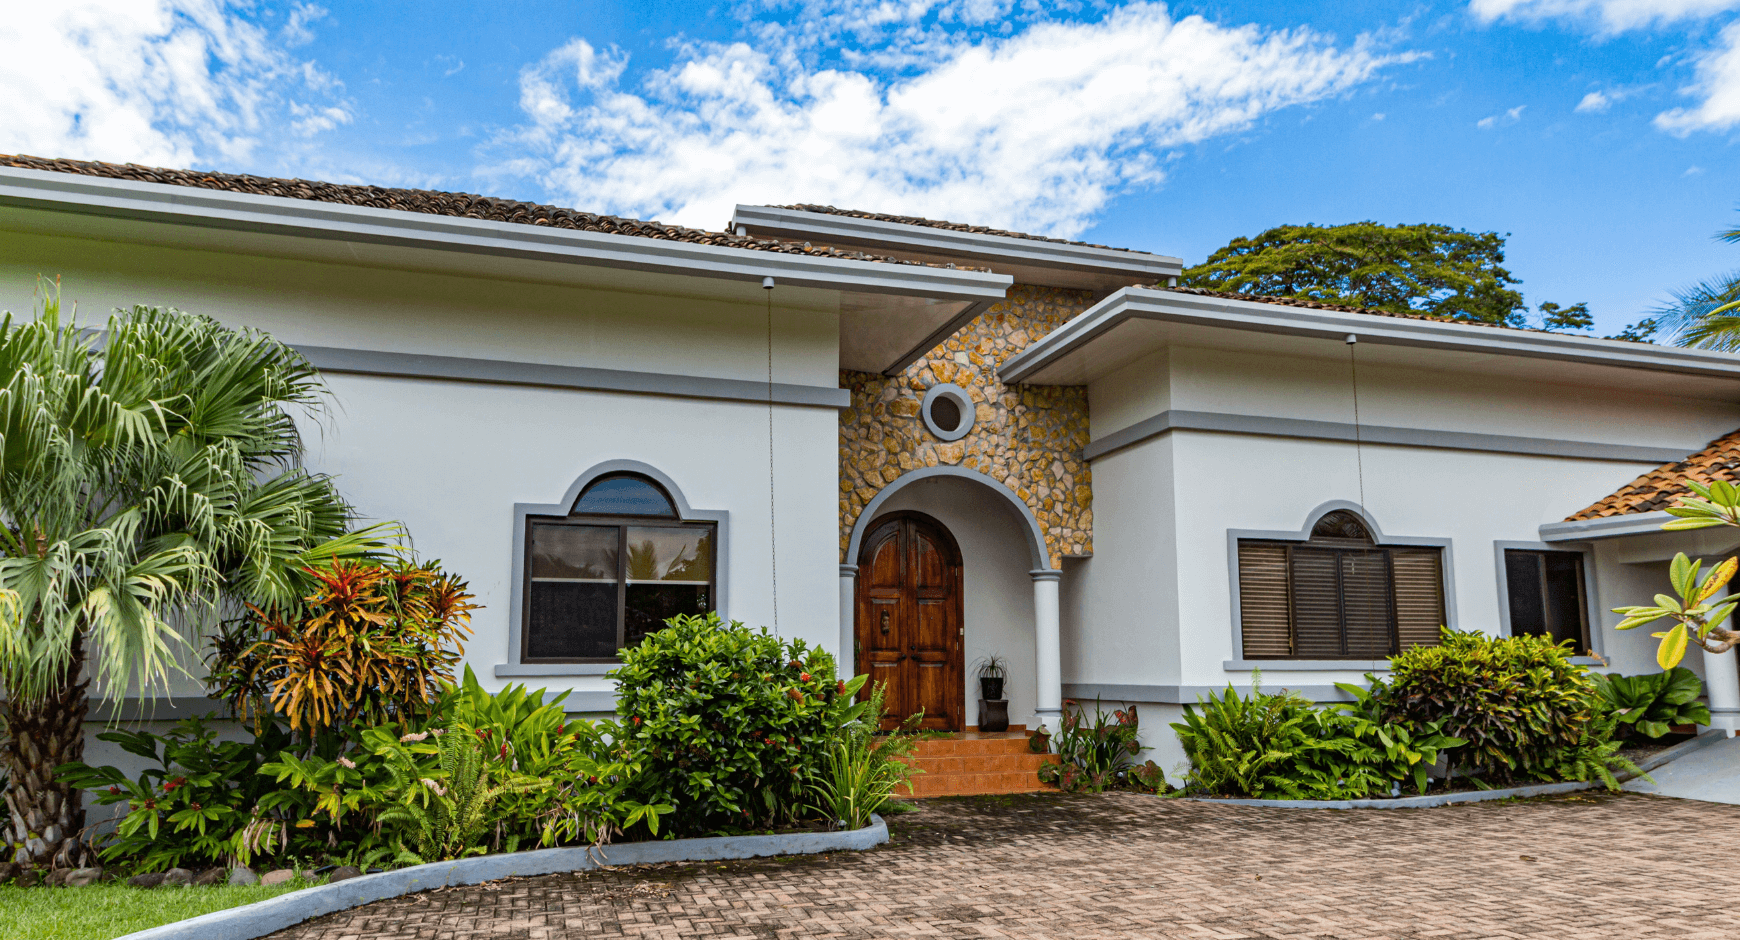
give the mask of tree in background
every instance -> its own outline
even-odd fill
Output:
[[[1181,285],[1220,291],[1267,295],[1515,326],[1531,325],[1522,294],[1512,286],[1521,283],[1504,266],[1504,237],[1495,232],[1475,233],[1438,224],[1384,225],[1368,221],[1336,226],[1281,225],[1251,238],[1239,238],[1213,253],[1204,263],[1184,271]],[[1562,307],[1546,302],[1540,306],[1540,324],[1549,329],[1585,329],[1593,324],[1585,303]]]
[[[139,307],[112,315],[101,337],[62,317],[57,290],[28,323],[0,318],[0,600],[0,682],[6,690],[0,760],[10,778],[4,843],[27,867],[77,867],[92,860],[83,836],[82,790],[55,776],[56,766],[81,759],[91,683],[110,698],[160,691],[192,637],[221,613],[293,605],[312,591],[304,569],[341,558],[378,555],[384,528],[350,532],[353,515],[328,478],[301,469],[302,442],[292,412],[316,410],[326,395],[320,376],[296,351],[261,333],[226,329],[214,320],[173,310]]]

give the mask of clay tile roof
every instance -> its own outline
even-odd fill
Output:
[[[1552,332],[1523,327],[1516,327],[1484,321],[1450,318],[1415,312],[1405,313],[1383,309],[1328,303],[1290,297],[1219,291],[1190,287],[1155,285],[1155,289],[1202,296],[1270,304],[1399,318],[1436,321],[1502,329],[1520,329],[1532,332]]]
[[[811,204],[797,204],[774,207],[791,210],[834,215],[964,232],[1129,252],[1136,253],[1133,249],[1121,248],[1091,243],[1054,238],[986,227],[916,217],[843,209],[831,206]]]
[[[510,223],[527,224],[744,249],[899,264],[924,264],[865,253],[803,243],[748,237],[592,213],[548,205],[462,193],[343,184],[99,162],[0,154],[0,166],[233,192]]]
[[[1640,476],[1614,493],[1569,517],[1566,522],[1665,510],[1690,492],[1681,482],[1687,479],[1705,483],[1723,480],[1732,482],[1740,480],[1740,429],[1713,441],[1704,449],[1679,461],[1665,464]]]

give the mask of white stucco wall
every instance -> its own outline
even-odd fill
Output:
[[[1228,529],[1299,532],[1313,508],[1334,500],[1362,504],[1385,536],[1445,539],[1455,628],[1500,631],[1497,541],[1538,542],[1540,524],[1559,521],[1655,466],[1648,462],[1573,459],[1427,448],[1349,443],[1179,429],[1094,459],[1095,555],[1065,572],[1064,680],[1067,687],[1123,687],[1131,695],[1146,694],[1142,737],[1168,772],[1182,756],[1167,723],[1203,690],[1251,685],[1252,670],[1226,668],[1234,658]],[[1360,365],[1360,417],[1362,424],[1681,448],[1688,453],[1740,424],[1740,403],[1416,368]],[[1298,357],[1187,347],[1166,348],[1089,385],[1095,439],[1169,409],[1347,423],[1354,417],[1347,360],[1323,356],[1322,344],[1304,343]],[[1660,565],[1623,564],[1600,554],[1594,573],[1604,608],[1660,591]],[[1277,661],[1261,675],[1265,688],[1297,688],[1319,698],[1334,694],[1333,682],[1361,682],[1364,669],[1304,670]],[[1612,631],[1599,627],[1599,642],[1627,673],[1653,669],[1653,640]]]
[[[339,489],[370,519],[404,521],[420,554],[467,578],[480,603],[464,658],[487,686],[500,686],[493,668],[507,660],[513,555],[513,508],[516,503],[554,503],[586,469],[608,460],[631,459],[656,467],[675,481],[692,508],[730,512],[724,583],[725,615],[756,625],[773,625],[769,508],[769,416],[766,404],[464,382],[332,374],[333,406],[319,425],[307,421],[309,467],[337,475]],[[38,275],[61,276],[64,301],[77,302],[83,321],[98,326],[110,307],[157,303],[210,315],[229,325],[257,327],[297,344],[594,367],[696,377],[765,381],[768,351],[766,295],[757,286],[729,285],[710,296],[364,267],[153,246],[0,232],[0,307],[28,316]],[[828,408],[780,406],[775,409],[780,631],[837,652],[837,412]],[[774,306],[775,381],[834,388],[838,377],[838,315],[811,291],[803,308]],[[516,678],[535,687],[603,691],[602,677]],[[198,695],[199,682],[182,678],[169,692]],[[633,279],[612,271],[602,284]]]
[[[978,725],[978,685],[972,663],[990,653],[1009,660],[1005,690],[1011,723],[1031,726],[1035,705],[1035,653],[1033,591],[1028,573],[1031,564],[1027,533],[1007,500],[988,491],[984,485],[959,478],[920,479],[895,492],[877,512],[912,510],[934,517],[954,536],[963,556],[963,592],[966,725]]]

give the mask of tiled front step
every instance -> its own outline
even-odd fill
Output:
[[[1037,776],[1038,767],[1056,760],[1055,756],[1030,753],[1025,729],[1013,727],[1008,732],[986,733],[969,732],[920,741],[910,762],[922,772],[912,779],[909,790],[901,794],[917,797],[1014,793],[1044,789]]]
[[[1039,782],[1035,771],[990,773],[925,774],[912,778],[910,796],[916,798],[970,795],[985,795],[1030,792],[1047,789]]]

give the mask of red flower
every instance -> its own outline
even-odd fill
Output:
[[[800,673],[799,678],[801,682],[807,682],[811,681],[811,676],[807,673]]]
[[[846,685],[842,679],[837,682],[837,694],[843,695],[846,694]]]
[[[637,715],[632,717],[632,720],[635,725],[639,725],[641,722],[641,717]]]

